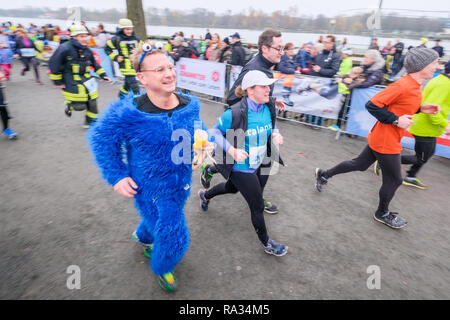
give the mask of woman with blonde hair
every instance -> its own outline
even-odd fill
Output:
[[[214,62],[218,62],[220,58],[221,51],[220,46],[221,40],[219,34],[215,33],[214,33],[208,49],[206,54],[206,58],[210,61]]]

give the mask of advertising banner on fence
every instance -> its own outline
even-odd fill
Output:
[[[365,89],[353,89],[352,96],[346,131],[347,133],[356,135],[366,137],[376,122],[376,119],[366,110],[365,105],[369,99],[383,89],[381,88],[367,88]],[[435,154],[448,158],[450,158],[450,136],[443,135],[443,136],[437,138],[436,150]],[[414,149],[414,137],[407,131],[401,142],[405,148]]]
[[[273,73],[275,79],[279,79],[275,83],[273,95],[286,103],[288,101],[292,101],[294,106],[286,106],[286,110],[290,111],[318,116],[333,119],[337,119],[342,103],[342,94],[338,94],[338,84],[331,78],[314,77],[305,75],[286,75],[278,72]]]
[[[178,87],[217,97],[224,97],[225,87],[226,64],[225,64],[196,59],[181,58],[176,64],[177,80],[177,85]]]

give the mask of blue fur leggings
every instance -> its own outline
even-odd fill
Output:
[[[142,243],[153,244],[153,250],[151,255],[150,266],[153,271],[156,275],[162,275],[168,272],[172,272],[187,250],[189,245],[189,234],[183,210],[186,200],[189,195],[189,191],[185,191],[158,198],[154,201],[151,199],[136,199],[136,205],[142,217],[137,229],[137,236]]]

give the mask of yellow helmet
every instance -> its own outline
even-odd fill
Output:
[[[88,34],[88,33],[87,29],[83,26],[79,24],[75,24],[70,27],[70,36],[74,37],[80,34]]]
[[[133,23],[130,19],[129,19],[124,18],[119,20],[119,27],[120,29],[127,28],[134,28]]]

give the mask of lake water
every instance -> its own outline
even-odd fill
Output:
[[[147,34],[151,35],[166,36],[170,36],[179,31],[183,31],[185,36],[189,38],[192,33],[197,39],[200,35],[204,36],[207,28],[178,27],[158,25],[160,26],[147,25]],[[47,24],[57,25],[63,28],[68,27],[71,23],[66,20],[60,19],[23,18],[12,17],[0,17],[0,22],[10,21],[15,25],[19,23],[28,27],[31,22],[39,26]],[[239,33],[243,42],[257,43],[259,36],[263,30],[228,29],[216,28],[209,28],[211,34],[218,33],[223,38],[229,36],[235,32]],[[297,47],[301,46],[304,43],[311,41],[315,43],[321,34],[313,33],[301,33],[283,32],[282,34],[284,43],[291,42]],[[337,35],[337,40],[341,40],[346,36],[349,47],[353,48],[364,49],[368,48],[370,41],[370,37],[365,36],[345,35]],[[411,45],[416,46],[420,45],[420,39],[414,39],[400,38],[405,44],[405,48]],[[395,42],[396,38],[384,38],[378,37],[378,43],[381,48],[390,40],[393,45]],[[448,56],[450,53],[450,40],[440,42]],[[117,24],[107,23],[103,23],[106,31],[115,31]],[[89,28],[97,26],[99,22],[93,21],[85,21]],[[434,47],[434,42],[430,41],[427,47]]]

